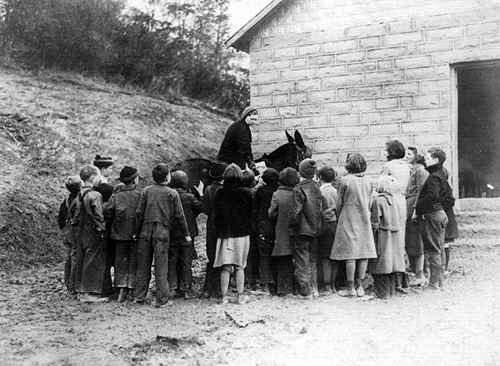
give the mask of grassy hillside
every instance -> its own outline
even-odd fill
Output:
[[[190,157],[214,157],[231,120],[194,102],[172,103],[131,92],[118,87],[73,75],[50,74],[34,76],[24,72],[0,68],[0,158],[2,169],[0,176],[0,268],[6,269],[18,265],[31,265],[61,260],[62,251],[55,220],[59,205],[66,193],[64,183],[66,177],[79,172],[80,167],[91,162],[96,153],[112,157],[116,160],[114,175],[118,176],[120,169],[125,165],[133,165],[138,167],[143,185],[151,179],[150,172],[152,167],[159,162],[173,164]]]

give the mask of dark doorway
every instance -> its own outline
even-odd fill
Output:
[[[459,177],[459,198],[480,197],[500,197],[500,65],[492,65],[481,66],[469,67],[457,69],[458,103],[458,155]]]

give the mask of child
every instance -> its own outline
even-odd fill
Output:
[[[223,184],[223,174],[227,167],[227,164],[218,162],[216,163],[210,168],[209,175],[214,180],[213,184],[207,187],[202,199],[203,211],[207,216],[206,229],[206,246],[207,260],[206,275],[203,292],[204,291],[203,297],[207,298],[209,297],[216,298],[220,297],[220,270],[213,267],[215,259],[217,236],[215,224],[215,214],[213,201],[218,190],[222,188]]]
[[[380,194],[374,198],[371,209],[371,222],[374,233],[375,244],[378,257],[370,259],[368,270],[372,275],[374,282],[374,288],[375,294],[378,298],[385,299],[395,295],[396,288],[396,273],[405,271],[404,244],[400,237],[404,235],[404,231],[400,226],[400,207],[395,200],[394,194],[398,189],[398,185],[394,177],[387,175],[381,175],[377,182],[376,191]]]
[[[174,171],[171,176],[170,187],[176,190],[180,198],[189,233],[190,240],[186,242],[181,232],[174,228],[171,238],[169,249],[169,257],[168,280],[171,293],[176,290],[183,295],[186,300],[194,298],[195,296],[192,289],[192,264],[193,260],[198,258],[194,243],[195,237],[198,237],[198,229],[196,219],[202,210],[202,203],[192,194],[187,192],[188,184],[188,175],[183,171]],[[181,278],[178,278],[178,273]]]
[[[336,209],[337,191],[332,184],[336,177],[336,173],[333,168],[324,166],[319,170],[320,190],[326,201],[325,214],[326,218],[322,233],[318,239],[318,254],[322,264],[323,278],[324,283],[321,292],[327,294],[335,293],[335,280],[337,275],[336,271],[332,272],[334,267],[330,258],[334,238],[337,225],[336,218]],[[338,269],[337,265],[334,269]]]
[[[119,180],[125,185],[121,190],[112,196],[104,211],[105,217],[111,222],[110,235],[110,239],[114,241],[116,248],[114,265],[115,269],[114,280],[115,287],[120,289],[118,297],[118,302],[124,302],[126,298],[133,301],[133,295],[137,265],[137,243],[132,239],[135,231],[136,217],[136,213],[140,198],[141,192],[137,189],[138,179],[138,172],[136,168],[129,166],[125,166],[120,172]]]
[[[165,164],[159,164],[153,168],[152,173],[155,184],[147,187],[142,191],[137,211],[136,225],[134,239],[138,239],[136,286],[134,293],[134,301],[139,304],[144,303],[148,290],[151,277],[151,267],[154,255],[154,265],[156,285],[156,307],[161,308],[174,304],[169,298],[168,273],[168,253],[171,233],[175,227],[186,241],[190,240],[189,234],[179,194],[173,189],[167,186],[171,178],[169,167]]]
[[[299,284],[300,290],[299,298],[307,300],[319,297],[317,281],[317,271],[318,243],[317,239],[321,232],[322,226],[322,213],[326,203],[325,199],[322,195],[318,185],[314,180],[316,173],[316,162],[309,158],[304,160],[299,164],[300,181],[294,189],[292,195],[292,203],[289,214],[289,225],[293,251],[293,256],[295,263],[295,275]]]
[[[279,187],[273,194],[270,207],[268,211],[269,218],[276,220],[275,233],[275,244],[273,248],[272,255],[274,262],[274,268],[276,268],[276,283],[278,296],[285,296],[294,292],[294,266],[292,256],[292,249],[290,241],[289,220],[289,214],[292,201],[292,197],[293,189],[300,181],[298,172],[293,168],[289,167],[284,169],[279,176]]]
[[[112,158],[99,155],[96,155],[94,160],[93,165],[99,169],[101,177],[100,179],[100,183],[109,183],[109,178],[112,173],[112,167],[114,163],[112,159]]]
[[[221,276],[221,285],[222,303],[225,304],[229,303],[228,291],[231,268],[234,266],[238,297],[237,301],[239,305],[248,302],[248,296],[243,294],[244,286],[244,269],[246,266],[250,243],[251,225],[250,221],[252,212],[252,197],[250,191],[241,187],[242,183],[241,181],[242,175],[241,169],[235,164],[230,164],[224,173],[224,180],[223,187],[217,191],[214,201],[215,213],[215,221],[217,236],[216,255],[214,267],[222,267]]]
[[[266,296],[271,295],[270,286],[274,292],[275,282],[271,270],[271,254],[273,249],[275,237],[275,222],[269,218],[268,211],[270,207],[273,194],[278,187],[279,172],[272,168],[267,168],[262,174],[262,180],[264,184],[257,189],[254,199],[253,212],[253,219],[257,220],[259,235],[258,243],[259,261],[260,293]]]
[[[419,231],[417,219],[415,212],[415,206],[418,195],[423,185],[429,174],[425,169],[425,150],[413,146],[409,146],[406,153],[407,161],[410,165],[410,176],[407,187],[406,193],[407,215],[405,231],[405,247],[410,263],[410,267],[415,271],[415,277],[410,281],[409,285],[413,287],[421,287],[425,286],[426,280],[424,273],[424,266],[425,260],[422,239]]]
[[[365,160],[361,154],[355,153],[347,157],[346,167],[348,174],[341,179],[338,190],[338,197],[336,205],[338,214],[338,224],[330,258],[334,261],[346,260],[346,272],[347,276],[346,289],[338,292],[339,296],[349,297],[364,296],[363,280],[366,274],[368,259],[377,257],[370,219],[370,206],[372,187],[369,177],[365,176],[366,166]],[[357,289],[354,282],[355,273],[357,274]],[[335,261],[334,267],[338,265]]]
[[[67,293],[71,298],[76,296],[75,284],[76,268],[76,256],[77,250],[75,232],[74,228],[71,224],[75,211],[77,202],[76,199],[83,183],[79,176],[72,176],[67,179],[65,185],[70,193],[63,201],[60,206],[58,218],[58,223],[63,235],[63,244],[65,245],[66,253],[64,276],[64,283],[67,289]]]
[[[73,224],[78,225],[77,240],[77,265],[76,286],[80,302],[107,302],[108,298],[100,296],[103,288],[104,273],[106,268],[106,235],[102,204],[102,195],[93,188],[99,183],[99,171],[93,166],[88,165],[82,168],[80,173],[80,177],[83,182],[83,186],[78,195],[76,211]]]
[[[454,200],[448,185],[442,166],[446,159],[446,155],[443,150],[436,148],[430,148],[426,154],[426,170],[430,173],[423,186],[417,199],[416,208],[416,212],[419,222],[419,228],[422,238],[425,255],[429,263],[430,271],[429,288],[434,289],[440,289],[442,286],[442,256],[444,249],[444,240],[445,230],[448,220],[445,210],[453,207]],[[448,201],[452,201],[451,205]]]

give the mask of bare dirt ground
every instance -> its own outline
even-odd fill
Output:
[[[500,295],[497,288],[500,280],[500,245],[475,245],[470,241],[454,248],[452,262],[453,272],[446,281],[444,291],[417,290],[390,300],[363,301],[343,298],[334,295],[307,302],[292,298],[256,298],[245,306],[219,304],[214,300],[175,300],[173,308],[157,309],[150,305],[121,304],[114,302],[96,305],[81,304],[66,298],[62,281],[62,267],[30,270],[14,275],[3,273],[0,280],[2,291],[0,297],[0,355],[3,365],[216,365],[269,365],[384,364],[415,365],[419,364],[454,365],[500,365]]]
[[[81,304],[66,297],[62,279],[62,248],[55,222],[58,207],[65,194],[63,182],[67,174],[74,174],[80,166],[91,161],[97,152],[117,159],[117,172],[126,163],[138,166],[145,184],[152,166],[159,161],[175,162],[188,157],[205,156],[215,153],[223,133],[231,121],[196,105],[177,105],[71,75],[32,75],[14,70],[0,68],[0,158],[2,165],[0,180],[0,365],[280,365],[372,364],[425,365],[500,365],[500,296],[497,288],[500,281],[500,214],[480,211],[459,217],[460,229],[464,235],[454,251],[451,266],[455,270],[445,283],[445,291],[418,291],[386,301],[345,299],[335,295],[305,303],[293,298],[256,298],[244,306],[219,304],[213,300],[176,300],[173,307],[165,309],[112,302],[98,305]],[[204,241],[198,239],[197,247],[200,258],[194,267],[198,289],[202,279]]]

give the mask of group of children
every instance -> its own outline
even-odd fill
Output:
[[[188,192],[188,175],[182,171],[170,172],[166,164],[158,164],[152,171],[154,184],[138,191],[138,169],[126,165],[120,172],[120,184],[113,187],[107,181],[113,161],[97,155],[93,165],[83,166],[79,177],[70,177],[65,185],[71,193],[61,204],[59,221],[67,251],[65,281],[69,294],[84,302],[106,302],[113,292],[110,270],[114,266],[114,287],[120,301],[145,302],[151,278],[151,267],[154,259],[156,307],[170,306],[176,294],[188,299],[199,296],[192,289],[192,263],[197,256],[193,240],[198,234],[196,218],[202,212],[207,215],[206,236],[207,265],[202,297],[221,298],[222,303],[247,303],[249,292],[259,295],[295,296],[306,301],[337,292],[341,297],[365,297],[365,277],[368,272],[373,279],[373,295],[379,298],[388,298],[410,286],[441,288],[445,261],[445,230],[449,220],[456,238],[456,222],[453,215],[453,197],[442,166],[447,156],[441,149],[433,148],[424,153],[413,147],[406,149],[398,140],[387,143],[388,161],[376,183],[365,175],[366,162],[360,153],[347,155],[346,174],[339,179],[333,168],[325,166],[318,170],[314,159],[303,159],[298,170],[287,168],[280,172],[263,166],[257,178],[251,169],[242,169],[235,164],[214,163],[209,173],[214,183],[204,189],[197,186],[198,195]],[[406,280],[408,268],[416,274],[411,282]],[[233,276],[236,299],[232,298],[230,289]]]

